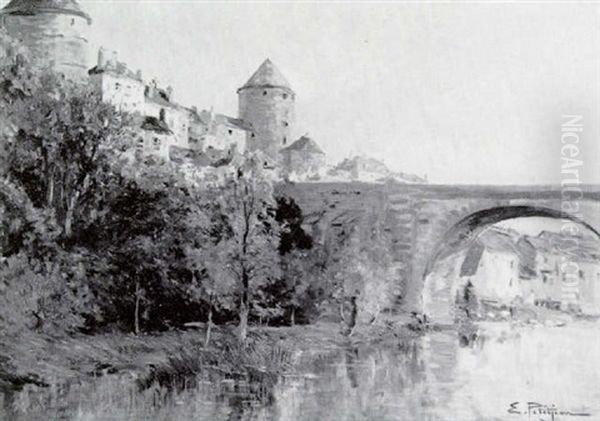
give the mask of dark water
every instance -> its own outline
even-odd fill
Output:
[[[315,350],[310,353],[298,353],[295,357],[301,368],[299,374],[284,376],[269,393],[258,396],[250,386],[229,381],[201,382],[174,392],[157,386],[141,392],[133,386],[133,379],[125,375],[106,377],[93,382],[40,391],[29,389],[11,396],[4,396],[0,419],[31,420],[197,420],[201,421],[240,420],[405,420],[409,421],[424,420],[600,420],[600,324],[582,322],[563,327],[511,327],[499,323],[481,326],[479,337],[469,343],[459,340],[455,332],[436,332],[411,342],[391,342],[384,346],[351,346],[335,350]]]

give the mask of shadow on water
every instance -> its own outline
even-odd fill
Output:
[[[150,419],[155,420],[192,419],[200,421],[275,420],[317,419],[323,421],[366,420],[395,420],[502,419],[510,402],[544,397],[550,402],[571,409],[600,413],[587,406],[600,401],[600,393],[595,386],[600,382],[600,375],[590,368],[600,356],[600,342],[590,340],[590,326],[563,328],[526,328],[518,330],[508,325],[497,324],[478,330],[475,325],[462,330],[430,332],[419,338],[407,340],[395,340],[375,345],[350,343],[331,350],[314,349],[296,354],[293,369],[273,375],[251,359],[244,360],[248,370],[236,370],[234,366],[202,371],[190,376],[180,366],[173,373],[155,366],[145,378],[137,379],[126,373],[107,375],[97,379],[44,388],[26,386],[21,390],[3,394],[0,419],[21,420],[53,419],[58,420],[95,420]],[[194,372],[184,358],[172,364],[180,364]],[[559,392],[563,386],[574,392],[568,396]],[[570,356],[571,365],[564,366],[564,355]],[[264,361],[276,358],[275,354],[266,354]],[[556,367],[560,367],[560,376],[556,378]],[[540,358],[539,349],[544,350],[544,358]]]

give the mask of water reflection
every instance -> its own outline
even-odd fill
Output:
[[[256,400],[255,386],[224,380],[200,379],[191,387],[169,391],[156,385],[140,392],[128,376],[109,376],[93,382],[81,383],[39,391],[32,388],[10,395],[4,395],[0,419],[30,420],[36,419],[117,420],[329,420],[528,420],[528,414],[509,414],[511,403],[520,402],[516,407],[525,408],[527,402],[535,402],[566,411],[591,413],[592,417],[554,416],[556,420],[600,419],[600,371],[597,363],[600,359],[600,336],[595,333],[599,325],[581,322],[567,327],[512,327],[500,324],[481,325],[479,332],[462,337],[455,332],[434,332],[416,340],[389,343],[383,346],[349,345],[334,352],[314,350],[301,356],[301,373],[280,378],[266,401]],[[551,420],[550,415],[538,414],[536,419]]]

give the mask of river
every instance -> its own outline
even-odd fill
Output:
[[[390,420],[421,421],[434,420],[462,421],[477,420],[600,420],[600,324],[581,321],[562,327],[530,326],[513,327],[500,323],[481,324],[479,336],[471,341],[459,341],[455,331],[433,332],[413,341],[391,341],[383,346],[358,345],[331,351],[315,350],[297,355],[300,373],[279,378],[274,387],[257,400],[257,390],[228,381],[199,383],[180,391],[168,393],[159,388],[141,391],[133,388],[127,376],[108,376],[93,382],[71,385],[67,388],[39,391],[28,389],[5,399],[0,419],[29,420],[63,419],[68,420],[189,420],[206,421],[235,420],[304,420],[311,421]]]

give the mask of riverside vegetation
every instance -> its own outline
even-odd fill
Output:
[[[262,166],[260,153],[249,153],[240,158],[236,171],[217,184],[171,163],[140,155],[135,149],[140,116],[124,114],[102,101],[93,87],[74,83],[45,69],[31,68],[26,53],[2,34],[0,77],[0,304],[0,388],[7,393],[31,385],[49,387],[72,378],[91,377],[127,370],[134,372],[141,388],[183,381],[205,372],[264,385],[272,383],[280,372],[292,369],[294,351],[325,341],[369,340],[372,333],[390,332],[387,311],[397,299],[392,290],[393,278],[385,234],[375,226],[366,237],[351,230],[332,244],[320,244],[303,229],[303,212],[291,197],[280,197]],[[190,322],[199,329],[182,331]]]

